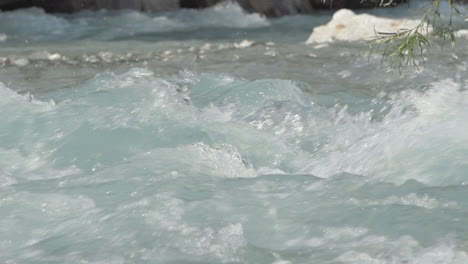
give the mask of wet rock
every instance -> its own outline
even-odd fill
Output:
[[[83,10],[87,10],[108,9],[112,10],[119,9],[133,9],[142,11],[155,12],[168,11],[183,8],[206,8],[228,0],[0,0],[0,10],[10,10],[34,6],[42,8],[47,12],[59,12],[63,13],[76,12]],[[362,8],[375,7],[384,3],[390,3],[394,4],[399,3],[404,0],[368,0],[364,1],[360,0],[231,0],[237,2],[248,12],[260,13],[270,17],[275,17],[292,14],[301,14],[312,13],[315,9]]]
[[[311,13],[314,9],[310,0],[290,0],[286,1],[272,0],[239,0],[237,1],[246,11],[251,12],[262,13],[269,17],[276,17],[284,15],[293,14],[300,14]]]
[[[336,10],[345,8],[350,9],[375,8],[380,7],[392,7],[404,2],[407,2],[407,0],[349,0],[311,0],[311,3],[314,9],[336,9]]]
[[[242,41],[238,43],[234,43],[234,47],[237,48],[246,48],[251,47],[254,43],[253,41],[245,40]]]
[[[179,2],[180,8],[204,8],[212,6],[217,4],[222,1],[220,0],[195,0],[197,1],[191,0],[180,0]]]
[[[403,29],[410,29],[416,27],[420,22],[419,20],[382,18],[367,14],[356,15],[353,11],[346,9],[341,9],[334,14],[332,20],[327,24],[315,28],[306,43],[323,43],[332,42],[337,40],[342,41],[364,41],[369,40],[375,37],[377,32],[385,32],[387,33],[396,32]]]

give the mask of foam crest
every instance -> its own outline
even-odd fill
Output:
[[[467,163],[459,159],[461,153],[468,153],[468,151],[461,142],[468,140],[465,133],[459,133],[466,130],[465,125],[467,94],[458,84],[451,81],[443,81],[434,84],[425,92],[405,91],[395,94],[389,105],[382,110],[384,114],[383,118],[377,116],[377,121],[372,121],[374,114],[350,114],[346,111],[339,111],[333,128],[338,129],[339,133],[333,133],[332,142],[327,144],[324,148],[315,153],[313,158],[305,170],[313,174],[326,177],[343,171],[356,174],[365,175],[375,179],[401,182],[411,179],[438,184],[459,183],[466,180],[462,172],[466,170]],[[430,153],[442,153],[435,156]]]
[[[463,142],[467,141],[465,124],[467,93],[459,83],[449,80],[434,83],[424,91],[405,90],[387,95],[377,102],[383,105],[368,112],[356,111],[350,106],[325,107],[307,92],[309,88],[299,83],[283,80],[260,80],[251,82],[227,76],[196,75],[186,72],[171,79],[161,79],[146,69],[136,68],[122,74],[102,73],[72,89],[64,96],[52,98],[60,103],[56,106],[19,95],[5,87],[1,89],[7,128],[27,115],[31,123],[23,123],[23,131],[38,141],[29,147],[33,153],[55,159],[62,169],[77,165],[81,169],[92,169],[95,163],[113,163],[134,153],[131,149],[148,150],[175,145],[169,142],[178,142],[182,145],[204,143],[208,137],[210,146],[231,146],[236,150],[225,158],[233,159],[242,155],[256,169],[264,167],[292,173],[309,173],[321,177],[329,177],[343,172],[366,176],[370,179],[400,183],[412,179],[432,184],[460,183],[466,181],[464,173],[468,165],[462,157],[468,153]],[[241,161],[232,163],[224,161],[220,152],[207,149],[201,156],[211,157],[221,164],[239,164],[223,173],[215,166],[210,169],[233,178],[244,166]],[[33,124],[38,120],[49,124],[38,134]],[[106,143],[81,148],[84,141]],[[102,153],[92,162],[84,160],[93,153]],[[123,140],[123,144],[113,147],[112,140]],[[241,177],[256,174],[240,172]],[[53,110],[50,116],[41,113]],[[435,156],[430,153],[444,153]],[[149,140],[156,136],[159,140]],[[39,168],[40,164],[30,167]]]
[[[21,10],[13,12],[0,12],[0,31],[4,32],[5,34],[10,35],[14,38],[25,39],[33,41],[46,40],[58,40],[64,37],[65,35],[68,40],[73,34],[74,29],[71,29],[72,25],[65,18],[57,16],[46,14],[43,10],[35,8]]]
[[[0,103],[6,108],[10,106],[18,104],[24,108],[28,107],[33,108],[39,111],[44,111],[52,109],[55,105],[55,101],[51,100],[49,102],[45,102],[40,100],[36,100],[33,94],[28,93],[21,95],[7,87],[0,81]]]
[[[169,177],[184,177],[192,175],[209,175],[213,177],[234,178],[248,178],[257,176],[257,172],[252,167],[248,160],[243,159],[240,153],[235,147],[226,144],[210,146],[203,143],[200,142],[189,145],[179,146],[175,148],[158,148],[150,150],[143,155],[134,157],[134,161],[140,163],[145,164],[152,160],[152,165],[146,167],[152,171],[167,175]],[[180,161],[182,160],[188,161],[181,166]]]
[[[206,28],[224,28],[228,30],[234,28],[256,28],[270,25],[267,19],[258,14],[246,14],[238,4],[230,3],[225,3],[203,10],[183,10],[158,14],[144,13],[130,10],[116,11],[87,11],[71,15],[58,15],[46,14],[43,10],[34,8],[10,12],[0,12],[0,33],[13,36],[12,39],[34,41],[58,41],[88,38],[102,40],[110,40],[120,38],[128,38],[136,34],[156,33],[180,31],[188,31]]]
[[[336,260],[342,263],[364,263],[375,264],[398,263],[423,264],[421,263],[434,264],[438,263],[445,264],[460,264],[468,261],[468,254],[464,251],[458,250],[456,244],[451,241],[447,241],[426,249],[420,248],[414,245],[407,245],[408,249],[403,245],[390,255],[376,256],[362,252],[356,251],[348,251],[339,256]],[[393,243],[405,243],[404,238],[400,239],[402,240]],[[395,247],[395,245],[391,245],[391,247]]]

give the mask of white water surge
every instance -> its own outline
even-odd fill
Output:
[[[363,56],[364,47],[358,43],[337,43],[321,48],[303,44],[313,27],[330,18],[329,14],[306,17],[299,16],[268,20],[256,14],[246,15],[237,6],[227,5],[201,11],[184,11],[162,14],[144,14],[131,11],[86,13],[56,16],[44,14],[40,9],[0,13],[0,33],[7,35],[0,49],[0,263],[259,263],[468,264],[468,106],[468,41],[461,39],[454,48],[432,48],[431,55],[419,71],[410,69],[401,75],[381,66],[379,56]],[[386,11],[388,16],[399,14],[397,9]]]

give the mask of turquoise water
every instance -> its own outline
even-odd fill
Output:
[[[419,70],[409,69],[402,75],[381,64],[378,55],[366,56],[366,47],[358,43],[337,43],[324,47],[303,44],[313,27],[331,19],[327,12],[308,17],[300,16],[269,20],[256,14],[246,15],[237,6],[227,5],[201,11],[185,10],[171,13],[147,14],[130,11],[85,13],[53,16],[34,9],[0,14],[0,175],[0,263],[264,263],[455,264],[468,263],[468,59],[467,40],[461,38],[454,48],[433,47],[431,54]],[[414,9],[398,9],[378,12],[391,16],[413,15]],[[456,21],[461,28],[466,28],[462,19]]]

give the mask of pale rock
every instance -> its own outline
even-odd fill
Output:
[[[2,33],[0,33],[0,42],[5,42],[8,38],[8,36],[6,34]]]
[[[29,64],[29,60],[26,58],[14,58],[16,59],[12,59],[11,62],[14,65],[21,67],[25,66]]]
[[[245,48],[250,47],[255,43],[253,42],[254,41],[244,40],[238,43],[234,43],[234,47],[237,48]]]
[[[460,38],[468,38],[468,30],[464,29],[465,30],[459,30],[455,32],[455,37]]]
[[[274,50],[270,50],[264,53],[265,56],[269,56],[273,57],[277,56],[277,52]]]
[[[414,28],[420,24],[420,20],[382,18],[367,14],[362,14],[356,15],[353,11],[346,9],[339,9],[333,16],[332,20],[327,24],[315,27],[311,35],[306,43],[310,44],[315,43],[323,43],[332,42],[337,40],[342,41],[365,41],[370,40],[376,36],[376,32],[384,32],[388,33],[397,32],[403,29],[410,29]]]
[[[33,53],[28,56],[28,59],[35,60],[40,60],[47,59],[51,54],[47,51],[37,51]]]
[[[173,52],[171,50],[167,50],[163,52],[163,55],[166,56],[172,55]]]
[[[114,57],[114,55],[110,52],[106,51],[102,51],[97,54],[99,58],[100,59],[105,62],[112,62]]]
[[[28,56],[28,59],[31,60],[57,60],[61,59],[61,55],[57,53],[53,54],[52,54],[47,51],[37,51]]]
[[[212,47],[213,46],[209,43],[206,43],[199,49],[204,50],[210,50]]]
[[[52,61],[56,60],[60,60],[62,57],[60,54],[56,53],[50,55],[49,54],[48,59]]]

